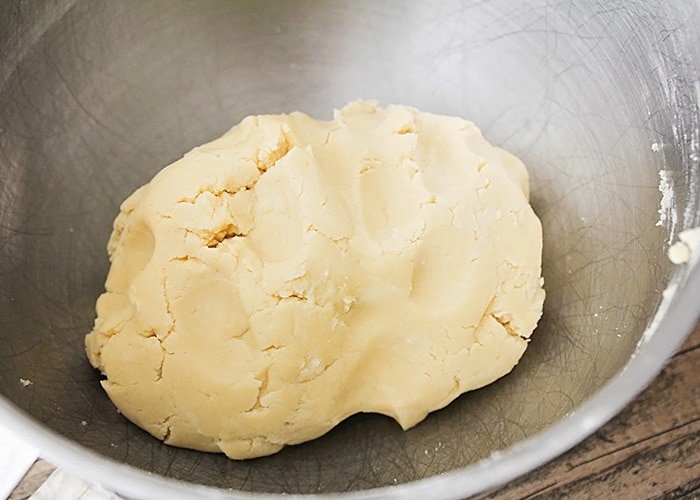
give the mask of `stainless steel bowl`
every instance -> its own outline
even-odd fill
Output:
[[[440,1],[169,2],[62,0],[39,2],[8,0],[0,3],[0,395],[0,418],[62,466],[130,496],[224,498],[250,492],[322,493],[351,492],[352,497],[400,496],[461,497],[500,484],[539,465],[580,441],[624,406],[650,381],[693,325],[700,310],[700,269],[691,265],[673,266],[665,253],[682,229],[700,225],[699,111],[700,9],[697,1]],[[82,338],[90,329],[108,265],[105,246],[119,202],[162,167],[196,145],[217,136],[248,114],[302,110],[321,118],[348,101],[363,97],[473,119],[491,141],[518,153],[531,169],[533,204],[544,225],[545,314],[526,355],[511,375],[484,389],[467,394],[405,434],[390,419],[374,415],[353,416],[324,437],[263,459],[235,463],[217,455],[166,447],[123,419],[108,401],[84,355]],[[659,192],[660,170],[667,185]]]

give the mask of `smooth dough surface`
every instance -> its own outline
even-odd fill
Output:
[[[101,384],[125,417],[168,444],[208,451],[221,451],[233,459],[263,456],[322,435],[346,417],[359,412],[376,412],[391,416],[406,430],[465,392],[488,384],[509,372],[519,360],[542,312],[541,224],[528,203],[528,174],[518,158],[487,143],[475,125],[463,119],[427,114],[405,106],[380,107],[376,102],[356,101],[336,112],[332,121],[318,121],[302,113],[248,117],[222,137],[197,148],[169,166],[124,201],[108,245],[111,263],[104,294],[97,301],[95,326],[85,339],[89,361],[107,377]]]

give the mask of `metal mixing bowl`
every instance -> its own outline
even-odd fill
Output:
[[[665,252],[680,230],[700,224],[699,118],[700,8],[697,1],[440,1],[167,2],[66,0],[32,2],[4,0],[0,10],[0,419],[43,450],[50,460],[132,497],[228,497],[250,492],[324,493],[353,492],[352,497],[406,495],[460,497],[495,486],[531,469],[571,447],[616,413],[650,381],[693,325],[700,310],[700,268],[669,263]],[[198,144],[218,136],[248,114],[301,110],[328,119],[331,110],[359,97],[412,105],[422,110],[466,117],[476,122],[490,140],[520,155],[531,170],[532,202],[544,226],[544,272],[548,294],[543,318],[521,363],[507,377],[486,388],[466,395],[406,433],[390,419],[372,414],[352,417],[322,438],[262,459],[235,463],[222,456],[167,447],[123,419],[108,400],[84,355],[83,337],[90,329],[108,265],[105,245],[120,201],[164,166]],[[665,172],[664,200],[659,189],[659,170]]]

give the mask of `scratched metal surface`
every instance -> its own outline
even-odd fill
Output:
[[[72,1],[28,2],[13,0],[0,5],[0,395],[0,415],[41,443],[76,471],[87,470],[129,492],[126,478],[168,478],[238,491],[304,493],[355,491],[409,482],[463,469],[465,493],[509,478],[484,476],[472,465],[500,450],[507,461],[509,449],[574,414],[628,365],[670,279],[680,280],[681,297],[690,272],[674,270],[664,253],[677,231],[698,224],[698,6],[696,2],[509,1],[375,2],[112,2]],[[402,432],[391,419],[375,415],[353,416],[321,439],[246,463],[163,445],[120,417],[99,386],[99,376],[85,360],[82,341],[94,318],[94,301],[102,289],[108,265],[105,246],[119,203],[140,184],[195,145],[218,136],[247,114],[301,110],[322,118],[347,101],[361,97],[412,105],[427,111],[464,116],[476,122],[490,140],[519,154],[530,168],[533,204],[544,225],[544,272],[548,294],[544,317],[524,358],[511,375],[486,388],[465,395],[409,432]],[[672,181],[673,204],[664,225],[659,226],[659,169],[666,169]],[[663,341],[660,358],[682,340],[683,330]],[[645,378],[626,387],[619,399],[627,400],[647,382]],[[664,359],[654,359],[648,371],[658,370]],[[110,467],[110,459],[137,469]],[[577,440],[594,429],[575,429]],[[71,448],[55,434],[79,445]]]

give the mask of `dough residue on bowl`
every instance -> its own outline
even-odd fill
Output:
[[[484,386],[509,372],[521,357],[541,314],[544,297],[541,275],[542,228],[528,201],[528,174],[522,162],[508,152],[490,145],[473,124],[462,119],[423,113],[406,106],[379,107],[375,102],[357,101],[336,112],[332,121],[318,121],[304,114],[250,116],[220,138],[191,151],[133,193],[121,206],[108,247],[111,263],[104,292],[96,302],[97,320],[85,340],[89,361],[105,375],[102,385],[123,415],[166,443],[206,451],[221,451],[235,460],[265,455],[324,434],[343,419],[358,412],[376,412],[391,416],[406,430],[467,391]]]

